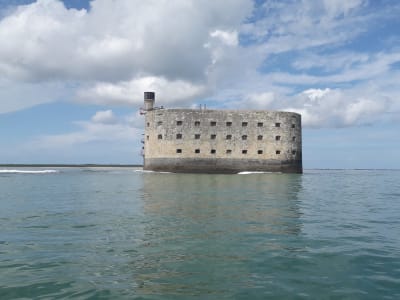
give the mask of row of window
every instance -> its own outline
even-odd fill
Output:
[[[183,137],[183,135],[179,133],[180,134],[176,134],[176,139],[182,139]],[[232,135],[228,134],[230,135],[226,135],[225,139],[227,140],[231,140],[232,139]],[[216,134],[211,134],[210,137],[210,139],[215,140],[216,138]],[[201,134],[195,134],[194,137],[196,139],[200,139]],[[281,136],[277,135],[276,137],[275,135],[275,140],[277,141],[281,140]],[[241,138],[243,140],[247,140],[248,136],[246,135],[242,135]],[[257,138],[257,140],[263,140],[263,136],[262,135],[258,135]],[[162,134],[159,134],[158,137],[159,140],[163,139],[163,138]],[[292,141],[296,141],[296,137],[292,137]]]
[[[216,154],[216,150],[215,149],[211,149],[210,152],[210,154]],[[182,149],[176,149],[176,153],[180,154],[182,153]],[[231,154],[232,152],[232,150],[231,149],[227,149],[226,152],[226,154]],[[196,154],[200,154],[200,149],[195,149],[194,152]],[[247,154],[248,152],[248,150],[244,149],[243,151],[242,149],[242,154]],[[263,150],[258,150],[257,153],[258,154],[260,155],[263,154]],[[282,152],[279,150],[277,150],[275,151],[276,155],[278,155]],[[296,154],[296,150],[292,150],[292,155],[294,155]]]
[[[225,121],[225,125],[228,127],[230,127],[232,126],[232,122],[230,121],[226,122]],[[214,121],[210,121],[210,126],[216,126],[218,122]],[[176,121],[176,125],[178,126],[182,126],[183,125],[183,121]],[[258,122],[257,125],[257,127],[263,127],[264,125],[264,123],[262,122]],[[243,122],[241,123],[242,127],[246,127],[248,126],[248,122]],[[196,127],[200,126],[200,121],[195,121],[194,124]],[[277,122],[276,124],[275,122],[275,127],[281,127],[281,123]],[[162,121],[158,121],[157,124],[158,127],[164,123]],[[296,126],[297,125],[293,124],[292,123],[291,128],[295,128]],[[150,124],[151,123],[147,123],[148,128]]]

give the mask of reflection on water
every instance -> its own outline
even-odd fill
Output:
[[[400,299],[400,241],[398,231],[400,224],[400,171],[313,170],[301,175],[277,174],[225,175],[151,174],[125,169],[91,170],[71,168],[52,174],[9,174],[0,176],[0,299],[232,299]]]
[[[145,294],[196,295],[212,293],[217,296],[228,295],[232,285],[253,288],[259,284],[256,266],[283,249],[294,252],[300,250],[290,246],[290,239],[301,232],[300,214],[297,195],[301,187],[302,176],[284,174],[223,175],[157,174],[144,174],[142,195],[145,218],[148,222],[144,228],[143,243],[140,248],[140,259],[135,258],[132,263],[135,270],[135,278],[139,291]]]

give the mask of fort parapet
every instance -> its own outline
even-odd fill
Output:
[[[154,93],[146,91],[144,108],[145,120],[144,147],[144,170],[196,173],[236,173],[244,171],[255,171],[293,173],[302,173],[302,152],[301,115],[297,113],[259,110],[220,110],[198,109],[166,109],[154,107]]]

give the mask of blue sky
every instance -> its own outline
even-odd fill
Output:
[[[303,120],[303,162],[305,168],[400,168],[399,150],[400,142],[400,2],[393,0],[300,0],[275,1],[225,0],[205,1],[185,0],[117,0],[69,1],[47,0],[0,0],[0,163],[141,163],[140,140],[143,129],[143,118],[137,113],[142,104],[144,91],[156,91],[156,103],[167,107],[193,107],[206,102],[209,108],[288,110],[301,113]]]

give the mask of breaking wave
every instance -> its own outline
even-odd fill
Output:
[[[269,174],[274,172],[257,171],[245,171],[237,173],[237,174],[241,175],[256,174]],[[278,173],[280,172],[276,172],[274,173]]]
[[[20,170],[4,169],[0,169],[0,174],[4,173],[15,174],[45,174],[54,173],[58,173],[61,171],[57,170]]]
[[[158,174],[156,173],[161,174],[174,174],[171,172],[155,171],[149,170],[138,169],[134,170],[134,172],[141,173],[154,173]]]

